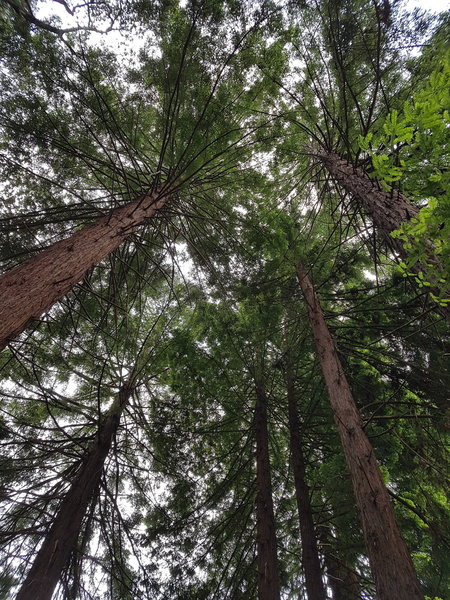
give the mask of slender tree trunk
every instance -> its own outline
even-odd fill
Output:
[[[324,557],[327,569],[328,579],[328,584],[332,591],[333,600],[361,600],[357,574],[352,570],[342,564],[330,553]]]
[[[306,589],[308,600],[326,600],[326,592],[324,587],[316,536],[312,514],[309,490],[306,480],[305,460],[302,449],[299,420],[291,360],[288,352],[286,364],[286,375],[290,437],[290,447],[299,519],[302,550],[302,558],[305,577]]]
[[[99,488],[104,463],[119,425],[121,415],[131,396],[132,388],[129,384],[125,384],[120,390],[117,397],[99,430],[97,439],[89,451],[62,502],[51,526],[36,556],[33,564],[17,595],[16,600],[51,600],[55,588],[59,580],[63,569],[76,545],[83,519],[90,501]]]
[[[277,549],[270,469],[268,438],[267,413],[267,399],[264,388],[261,382],[256,382],[255,430],[256,446],[256,482],[257,486],[256,505],[257,535],[258,581],[258,600],[279,600],[280,596],[277,554]]]
[[[358,576],[356,572],[344,564],[336,555],[326,532],[321,527],[320,539],[321,539],[327,573],[328,585],[331,588],[333,600],[360,600],[361,594]]]
[[[89,270],[114,250],[140,225],[164,205],[170,192],[168,187],[165,192],[157,193],[136,200],[122,207],[115,209],[110,215],[102,217],[93,224],[82,229],[66,239],[58,242],[0,276],[0,350],[24,330],[33,319],[37,319],[55,303],[71,290],[75,284],[79,282]]]
[[[322,370],[351,478],[357,504],[360,514],[368,555],[375,581],[378,600],[423,600],[423,595],[407,548],[396,523],[392,505],[381,475],[371,444],[364,431],[359,413],[355,404],[332,338],[325,322],[320,304],[304,267],[300,263],[297,267],[297,275],[304,296]]]

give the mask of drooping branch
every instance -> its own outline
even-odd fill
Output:
[[[106,34],[114,30],[114,21],[111,25],[104,29],[100,29],[90,25],[85,26],[79,25],[77,26],[64,28],[55,26],[36,17],[32,12],[28,2],[26,3],[28,8],[25,8],[13,0],[4,0],[5,3],[9,5],[14,12],[30,24],[56,35],[61,36],[67,33],[71,33],[81,31],[88,31],[94,33]],[[61,2],[58,0],[54,0],[63,5],[67,8],[66,3]],[[67,11],[73,16],[73,11],[69,10]]]

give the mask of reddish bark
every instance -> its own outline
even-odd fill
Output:
[[[364,170],[356,167],[335,153],[331,152],[326,154],[320,154],[320,159],[336,182],[346,190],[352,197],[356,199],[370,217],[377,231],[383,238],[388,246],[394,250],[401,258],[407,261],[409,257],[408,253],[405,249],[401,240],[391,237],[390,233],[401,227],[402,222],[408,221],[418,214],[418,209],[409,203],[408,199],[396,189],[388,192],[383,189],[379,181],[371,178]],[[441,259],[435,254],[433,245],[430,240],[427,250],[427,257],[424,263],[416,263],[409,268],[412,273],[430,273],[427,264],[437,265],[438,269],[443,271]],[[427,279],[433,285],[427,289],[439,298],[441,292],[438,282],[434,276]],[[438,310],[445,318],[450,318],[450,307],[440,306]]]
[[[104,464],[120,421],[121,415],[131,396],[132,388],[128,385],[124,385],[121,389],[116,400],[108,412],[106,417],[99,430],[97,439],[86,456],[77,474],[65,496],[38,552],[31,568],[17,595],[16,600],[51,600],[55,588],[59,580],[63,569],[76,545],[83,519],[91,499],[98,491]]]
[[[256,446],[256,482],[257,486],[256,505],[258,577],[258,600],[279,600],[280,596],[279,579],[277,555],[277,548],[270,468],[267,417],[267,398],[262,383],[256,382],[255,430]]]
[[[305,584],[308,600],[326,600],[326,592],[324,587],[315,531],[311,507],[309,488],[306,481],[306,472],[300,432],[300,427],[291,362],[288,355],[287,362],[286,375],[290,437],[290,446],[299,520],[302,551],[302,559],[305,577]]]
[[[79,282],[89,270],[114,250],[140,225],[164,205],[170,192],[167,188],[164,193],[153,193],[114,210],[110,215],[102,217],[93,224],[82,229],[66,239],[58,242],[0,276],[0,350],[24,330],[33,319],[37,319],[55,303],[71,290],[75,284]]]
[[[397,190],[385,191],[377,180],[372,178],[363,170],[354,166],[346,160],[334,153],[330,152],[319,157],[335,181],[357,200],[371,218],[374,225],[388,244],[403,257],[407,256],[401,241],[391,237],[390,233],[400,227],[402,222],[410,220],[417,214],[418,209],[409,203],[406,197]]]
[[[297,267],[297,275],[305,300],[316,347],[334,416],[339,433],[352,483],[356,501],[361,517],[362,528],[379,600],[423,600],[423,595],[408,550],[397,525],[389,496],[381,475],[371,444],[364,431],[359,413],[355,404],[332,338],[325,321],[320,304],[304,267],[300,263]]]

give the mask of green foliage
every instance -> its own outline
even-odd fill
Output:
[[[300,419],[302,448],[322,561],[329,578],[333,561],[355,576],[361,598],[376,597],[358,515],[295,272],[299,259],[305,264],[319,296],[349,383],[394,503],[397,519],[429,598],[444,597],[450,576],[447,558],[450,511],[444,485],[448,431],[446,356],[448,338],[444,323],[383,263],[358,211],[326,179],[310,148],[336,149],[356,159],[358,136],[386,190],[400,184],[411,199],[426,202],[415,221],[396,233],[409,247],[411,259],[427,266],[425,238],[432,238],[433,253],[447,260],[448,156],[448,65],[434,46],[406,72],[406,56],[397,47],[420,41],[427,24],[420,16],[400,20],[398,2],[384,15],[381,4],[367,0],[293,2],[287,10],[278,3],[237,1],[137,1],[111,4],[113,11],[122,6],[118,26],[132,30],[127,54],[103,47],[85,33],[55,35],[0,6],[0,159],[2,204],[0,256],[5,269],[146,192],[172,181],[176,189],[164,207],[86,275],[72,291],[1,354],[0,479],[2,519],[0,593],[10,600],[17,588],[121,386],[131,378],[134,389],[104,466],[101,484],[83,520],[78,543],[60,579],[60,596],[77,599],[101,593],[107,599],[253,599],[258,596],[255,527],[255,378],[265,383],[268,402],[269,446],[283,598],[306,598],[299,523],[289,447],[286,372],[289,359]],[[105,2],[93,3],[93,24],[109,13]],[[426,82],[405,102],[416,76]],[[432,287],[423,272],[415,274],[421,287]]]
[[[393,237],[401,240],[410,257],[399,266],[405,274],[413,275],[420,287],[433,286],[439,290],[439,294],[431,294],[432,298],[443,306],[448,305],[450,288],[450,241],[449,229],[450,217],[450,176],[448,167],[450,158],[450,55],[448,51],[435,60],[434,69],[426,82],[414,96],[413,100],[405,102],[401,117],[397,110],[392,110],[383,125],[383,133],[375,135],[371,133],[360,139],[360,148],[371,155],[375,177],[382,182],[386,190],[390,190],[392,182],[399,182],[408,198],[419,202],[420,210],[416,216],[392,233]],[[416,264],[425,265],[427,274],[411,272]],[[389,153],[379,154],[380,147]]]

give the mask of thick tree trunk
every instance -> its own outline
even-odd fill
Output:
[[[377,180],[370,178],[368,174],[360,168],[355,167],[335,153],[331,152],[327,154],[321,154],[320,159],[336,182],[357,200],[372,220],[375,227],[389,245],[403,257],[407,256],[401,241],[391,237],[390,233],[400,227],[402,222],[408,221],[417,214],[418,209],[409,203],[406,197],[397,190],[385,191]]]
[[[305,583],[308,600],[326,600],[326,592],[324,587],[315,531],[311,507],[309,490],[306,480],[305,460],[302,449],[299,420],[291,361],[288,354],[287,360],[286,375],[290,437],[290,448],[299,518],[303,565],[305,576]]]
[[[256,446],[256,482],[257,486],[256,505],[258,577],[258,600],[279,600],[280,596],[277,554],[277,548],[270,468],[268,438],[267,413],[267,398],[262,383],[256,382],[255,430]]]
[[[300,263],[297,267],[297,275],[305,300],[318,354],[336,423],[338,429],[361,518],[363,532],[379,600],[423,600],[423,595],[407,548],[396,523],[392,505],[381,475],[371,444],[364,431],[359,413],[354,402],[350,389],[337,354],[336,348],[325,321],[320,304],[304,267]]]
[[[409,221],[417,214],[418,209],[409,203],[408,199],[396,189],[388,192],[383,189],[379,181],[373,179],[363,170],[354,166],[336,153],[320,153],[319,158],[337,183],[355,199],[356,199],[370,217],[377,231],[383,238],[388,246],[394,250],[403,259],[407,261],[409,257],[408,253],[404,248],[402,241],[391,237],[390,232],[400,228],[402,222]],[[430,241],[426,261],[426,263],[436,265],[442,271],[442,264],[439,258],[434,252],[433,246]],[[428,287],[428,291],[439,297],[441,292],[436,277],[428,277],[432,287]],[[411,266],[410,271],[414,273],[422,272],[426,274],[429,270],[425,264],[418,262]],[[439,311],[445,318],[450,318],[450,307],[440,306]]]
[[[0,350],[24,330],[33,319],[37,319],[55,303],[71,290],[75,284],[79,282],[89,270],[114,250],[140,225],[164,205],[170,192],[167,187],[164,193],[153,193],[114,210],[110,215],[102,217],[93,224],[84,228],[68,238],[58,242],[0,276]]]
[[[132,389],[130,385],[125,384],[120,390],[117,397],[99,430],[97,439],[89,451],[62,502],[51,526],[38,552],[31,568],[15,600],[50,600],[61,575],[63,569],[76,545],[83,519],[90,501],[99,488],[103,467],[119,424],[122,413],[131,396]]]

